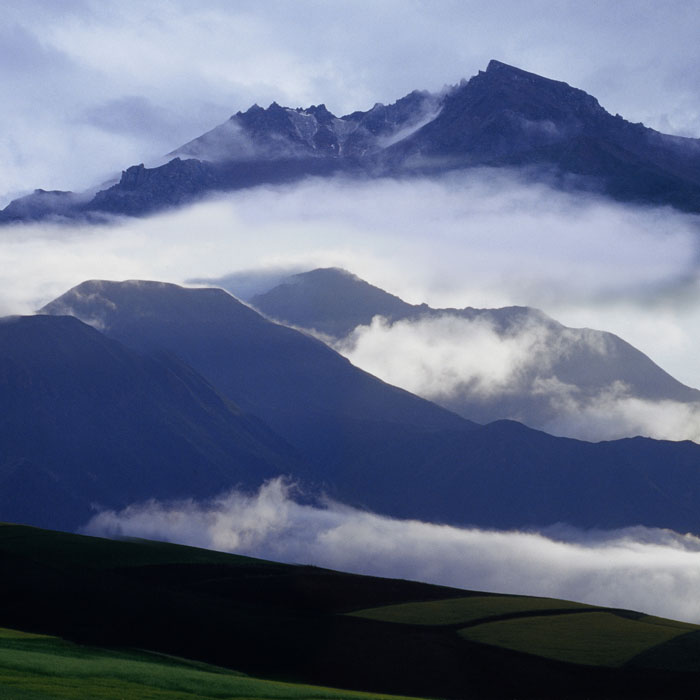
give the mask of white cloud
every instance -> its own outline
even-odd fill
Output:
[[[663,440],[690,440],[700,443],[700,402],[686,403],[670,400],[654,401],[630,396],[624,385],[614,384],[590,401],[582,401],[566,391],[552,392],[552,404],[557,413],[556,418],[548,421],[541,426],[545,431],[555,435],[576,437],[585,440],[610,440],[622,437],[641,435]]]
[[[88,278],[146,278],[177,282],[196,277],[217,277],[240,270],[340,266],[413,303],[427,302],[435,307],[494,307],[514,304],[539,306],[570,326],[580,322],[620,334],[686,383],[700,385],[700,367],[695,349],[700,343],[700,306],[687,281],[697,275],[698,218],[663,209],[639,208],[554,191],[543,184],[527,183],[512,174],[481,169],[437,180],[394,181],[310,180],[295,186],[254,188],[161,216],[118,222],[112,227],[36,225],[28,224],[1,229],[0,313],[28,311]]]
[[[700,602],[696,594],[700,581],[700,538],[661,530],[639,527],[613,531],[586,532],[562,526],[542,532],[511,532],[468,529],[419,522],[395,520],[329,502],[323,505],[302,505],[293,499],[293,489],[280,480],[273,480],[252,495],[233,492],[204,503],[189,501],[166,504],[153,501],[116,512],[108,511],[96,515],[84,529],[93,535],[146,537],[289,562],[311,564],[360,573],[412,579],[477,590],[547,596],[625,608],[700,623]]]
[[[447,314],[416,321],[401,321],[391,324],[378,315],[369,326],[360,326],[346,339],[334,346],[356,365],[390,383],[432,400],[446,399],[463,392],[484,397],[496,394],[521,392],[528,387],[521,386],[518,375],[536,364],[546,372],[550,356],[555,349],[548,346],[551,335],[545,326],[532,323],[506,334],[501,334],[489,319],[468,320]]]
[[[360,326],[347,338],[334,343],[334,347],[357,366],[390,383],[427,398],[478,422],[510,418],[557,435],[595,441],[642,435],[659,439],[700,441],[700,401],[688,402],[673,399],[674,386],[651,374],[632,387],[621,379],[634,359],[620,354],[611,337],[591,330],[562,328],[537,315],[509,322],[507,328],[498,328],[496,316],[482,314],[470,319],[446,313],[442,315],[390,323],[377,315],[369,326]],[[661,391],[668,391],[666,398],[659,400],[645,398],[645,391]],[[610,384],[608,375],[616,371],[618,379]]]

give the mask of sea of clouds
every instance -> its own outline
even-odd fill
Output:
[[[562,525],[538,531],[495,531],[393,519],[329,501],[315,505],[299,503],[295,487],[279,478],[266,483],[255,493],[228,492],[207,502],[185,501],[166,503],[151,501],[97,514],[83,529],[86,534],[113,537],[136,536],[243,554],[284,562],[308,564],[365,574],[423,581],[467,589],[560,598],[629,609],[700,623],[700,538],[666,530],[636,527],[610,531],[581,531]]]

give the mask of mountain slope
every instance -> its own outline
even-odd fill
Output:
[[[149,498],[208,497],[235,486],[250,487],[259,485],[264,478],[300,470],[300,461],[293,449],[256,418],[249,416],[225,399],[190,368],[174,357],[144,358],[72,317],[35,316],[3,319],[0,323],[0,518],[73,530],[88,520],[95,506],[118,507]]]
[[[617,401],[672,402],[700,411],[700,392],[677,381],[645,355],[614,334],[588,329],[567,328],[538,310],[522,307],[491,309],[433,309],[424,304],[410,305],[340,269],[320,269],[292,276],[275,287],[250,299],[251,304],[273,319],[330,336],[332,345],[369,371],[391,381],[392,362],[413,367],[416,378],[442,341],[448,348],[459,339],[460,349],[440,354],[441,370],[450,380],[425,386],[424,391],[405,386],[463,416],[482,423],[507,417],[544,430],[558,428],[576,437],[576,422],[587,409],[592,411],[599,405],[614,408]],[[513,370],[497,387],[485,380],[487,369],[493,361],[484,351],[469,362],[464,361],[485,338],[494,353],[499,347],[508,349]],[[426,346],[422,356],[402,355],[401,340],[410,347],[421,340]],[[375,353],[363,354],[364,343],[385,343],[379,361]],[[384,322],[370,326],[374,317],[381,316]],[[591,431],[595,428],[586,424],[583,429]]]
[[[321,342],[292,329],[272,323],[221,290],[189,289],[158,283],[87,282],[75,288],[44,308],[43,313],[72,313],[103,328],[106,334],[138,349],[178,354],[230,399],[261,418],[303,453],[309,464],[304,483],[320,486],[340,501],[398,517],[494,527],[518,527],[566,522],[583,527],[617,527],[640,524],[700,533],[700,445],[638,439],[596,444],[554,437],[505,420],[481,427],[361,372]]]
[[[555,168],[561,174],[569,173],[590,179],[590,184],[615,197],[626,200],[669,204],[695,212],[700,206],[700,140],[665,135],[606,112],[594,97],[565,83],[544,78],[492,59],[486,70],[446,95],[440,112],[436,118],[417,132],[389,149],[388,158],[391,163],[406,163],[408,159],[425,159],[425,166],[431,169],[430,160],[449,158],[457,160],[451,165],[539,165]]]
[[[562,82],[551,80],[493,60],[483,72],[437,95],[416,90],[390,106],[377,104],[370,110],[337,117],[322,105],[292,109],[272,103],[266,110],[256,105],[170,153],[168,163],[151,169],[138,164],[125,169],[118,184],[80,198],[72,193],[39,191],[11,203],[0,214],[0,223],[50,217],[101,217],[114,214],[138,216],[194,201],[207,194],[269,183],[291,182],[310,175],[323,176],[346,172],[360,177],[430,175],[481,165],[528,168],[529,178],[540,176],[563,187],[599,192],[622,200],[661,205],[669,204],[685,211],[700,212],[700,140],[666,135],[607,113],[593,97]]]

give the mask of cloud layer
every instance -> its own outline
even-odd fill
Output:
[[[89,534],[107,536],[139,536],[296,563],[304,563],[367,574],[412,579],[477,590],[547,596],[637,610],[678,619],[700,622],[700,602],[696,594],[700,583],[700,538],[642,527],[613,531],[584,532],[561,526],[542,533],[489,531],[397,520],[355,510],[333,502],[317,505],[302,505],[293,499],[294,489],[280,480],[273,480],[254,494],[227,493],[209,502],[148,503],[131,506],[120,512],[107,511],[96,515],[84,529]]]
[[[529,183],[512,174],[481,169],[435,181],[428,180],[359,182],[350,180],[309,180],[297,186],[255,188],[165,215],[119,222],[112,227],[20,225],[1,230],[0,313],[28,312],[84,280],[146,278],[177,282],[197,277],[219,277],[234,271],[296,269],[330,266],[345,267],[370,282],[415,303],[426,302],[435,307],[495,307],[515,304],[539,307],[567,325],[587,325],[620,334],[685,383],[700,386],[700,368],[695,350],[700,342],[700,305],[698,301],[698,219],[663,209],[636,208],[589,197],[553,191],[544,184]]]

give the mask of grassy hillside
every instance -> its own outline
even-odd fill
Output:
[[[316,686],[278,682],[252,678],[240,673],[205,664],[143,651],[121,651],[78,645],[53,637],[0,628],[0,696],[22,700],[46,699],[143,700],[192,700],[208,698],[257,698],[275,700],[369,700],[399,697],[354,692]]]
[[[653,668],[670,668],[667,650],[672,641],[676,647],[682,637],[684,645],[700,653],[700,625],[669,620],[631,611],[605,608],[554,599],[522,596],[472,596],[468,597],[384,606],[349,613],[354,616],[400,624],[445,627],[450,625],[463,639],[574,664],[610,667],[634,666]],[[673,668],[700,673],[700,655],[678,656],[673,662]]]
[[[0,626],[41,636],[5,632],[0,638],[0,698],[70,697],[350,697],[349,692],[297,688],[290,683],[413,696],[455,698],[639,698],[688,697],[700,678],[700,627],[654,618],[629,611],[600,608],[550,599],[477,593],[411,582],[345,574],[307,566],[291,566],[187,547],[143,541],[112,541],[11,525],[0,525],[0,601]]]

